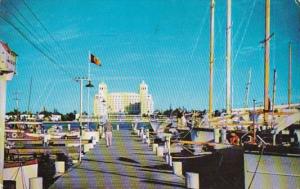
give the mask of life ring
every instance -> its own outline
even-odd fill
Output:
[[[238,136],[234,133],[232,133],[230,140],[230,144],[235,145],[239,145],[240,140]]]
[[[24,134],[20,131],[17,132],[17,137],[22,138],[24,137]]]
[[[18,136],[18,134],[14,132],[14,134],[13,132],[11,136],[13,137],[11,138],[17,138]]]

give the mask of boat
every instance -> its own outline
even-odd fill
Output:
[[[156,133],[163,132],[164,127],[165,129],[166,124],[168,124],[164,118],[163,117],[156,114],[152,114],[154,115],[150,115],[150,120],[149,120],[151,127],[153,131],[154,132]]]
[[[16,161],[5,161],[4,164],[3,176],[4,176],[3,180],[4,188],[8,188],[25,189],[29,187],[30,179],[33,178],[37,178],[38,176],[38,163],[37,159],[28,159],[30,160]]]
[[[18,121],[14,121],[12,122],[8,122],[7,121],[5,130],[6,138],[9,139],[27,139],[25,138],[32,139],[39,139],[43,137],[43,131],[42,122],[32,122]]]

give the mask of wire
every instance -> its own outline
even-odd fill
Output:
[[[43,46],[43,48],[49,52],[50,52],[49,48],[44,45],[40,40],[37,34],[33,33],[15,14],[11,12],[5,11],[5,12],[9,14],[24,28],[35,40],[39,42],[39,44]],[[32,27],[33,27],[30,22],[28,22],[24,15],[12,4],[10,2],[10,7],[11,5],[16,11],[23,19],[24,21],[25,19],[26,23]],[[4,4],[3,4],[6,9],[8,9],[6,5]],[[7,1],[9,2],[11,1]]]
[[[58,47],[62,50],[64,54],[69,56],[69,58],[73,58],[69,55],[70,54],[66,52],[64,48],[62,48],[62,47],[53,36],[49,30],[47,28],[38,17],[30,7],[25,1],[26,0],[22,0],[22,1],[25,6],[29,11],[32,15],[38,22],[50,37],[53,41],[57,47]]]
[[[2,20],[3,20],[8,24],[12,26],[23,38],[28,42],[38,51],[46,57],[49,61],[61,69],[58,69],[70,76],[72,79],[72,81],[74,77],[66,70],[51,57],[48,55],[39,47],[27,36],[26,35],[26,34],[10,21],[4,17],[0,13],[0,18],[2,18]]]
[[[64,56],[69,55],[59,44],[54,38],[52,34],[49,31],[36,15],[28,5],[24,2],[25,3],[27,8],[28,8],[30,12],[33,16],[38,22],[46,32],[48,36],[52,39],[57,47],[61,47],[60,48],[62,52],[63,50]],[[40,38],[43,38],[44,36],[40,34],[41,35],[37,35],[39,34],[37,31],[35,36],[28,28],[28,27],[25,26],[26,24],[23,24],[22,21],[15,16],[16,20],[17,18],[19,22],[31,35],[33,35],[35,38],[39,43],[42,46],[50,53],[50,51],[49,49],[53,49],[50,43],[48,43],[49,48],[48,47],[44,45],[44,43],[39,40],[37,36],[40,36]],[[27,25],[29,25],[31,26],[29,27],[34,29],[34,26],[28,20],[14,4],[9,1],[10,6],[14,8],[19,14],[27,24]],[[72,58],[73,57],[69,57],[68,60],[71,60]],[[47,44],[47,41],[44,42]],[[9,13],[13,15],[15,14]]]

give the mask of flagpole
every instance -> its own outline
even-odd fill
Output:
[[[89,121],[90,111],[90,88],[88,88],[88,127],[89,129],[90,121],[89,123],[90,119]],[[90,63],[88,59],[88,80],[90,81],[91,80],[90,75]],[[90,59],[91,54],[89,50],[89,57],[88,58]]]

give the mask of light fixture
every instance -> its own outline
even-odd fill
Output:
[[[87,83],[86,87],[91,88],[95,86],[91,83],[91,80],[88,80],[88,85]]]

